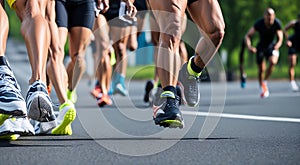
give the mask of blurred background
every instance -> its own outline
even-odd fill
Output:
[[[222,9],[226,25],[226,34],[219,52],[222,57],[225,69],[227,73],[227,80],[234,81],[239,79],[239,55],[241,47],[241,43],[244,36],[250,27],[254,24],[256,20],[262,17],[265,9],[271,7],[275,10],[276,16],[282,23],[282,28],[284,28],[288,22],[297,18],[297,16],[300,12],[300,0],[218,0]],[[151,49],[143,49],[143,56],[138,56],[135,54],[139,54],[139,50],[129,55],[135,57],[129,57],[129,67],[127,71],[130,77],[132,73],[136,75],[133,76],[138,79],[145,79],[153,77],[153,50]],[[280,57],[274,73],[272,74],[271,79],[288,79],[288,62],[287,47],[285,44],[285,37],[283,44],[280,50]],[[9,8],[6,3],[6,10],[9,17],[10,24],[9,39],[23,42],[23,40],[20,31],[20,22],[14,11]],[[250,53],[245,49],[244,60],[244,67],[247,74],[248,78],[256,79],[257,75],[257,69],[255,61],[255,55]],[[150,45],[147,39],[147,35],[141,34],[138,39],[139,47],[146,47]],[[187,30],[183,37],[188,38],[193,36],[195,34],[189,34],[189,30]],[[194,54],[193,49],[188,45],[187,45],[189,56]],[[296,67],[296,79],[300,72],[300,66],[299,63]],[[259,36],[256,34],[253,41],[253,45],[256,45]],[[143,74],[135,73],[135,71],[142,68]],[[68,54],[67,45],[65,49],[67,56]],[[291,29],[289,33],[294,32]],[[149,67],[145,67],[145,65],[149,65]],[[144,56],[146,54],[149,56]]]

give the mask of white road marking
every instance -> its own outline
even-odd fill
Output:
[[[205,112],[187,111],[182,111],[182,114],[187,115],[199,116],[212,117],[230,118],[237,119],[255,120],[267,121],[271,121],[286,122],[300,123],[300,118],[296,118],[280,117],[263,116],[247,115],[234,114],[222,113],[213,113]]]

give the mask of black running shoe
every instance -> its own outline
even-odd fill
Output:
[[[145,103],[149,102],[149,95],[151,90],[153,89],[154,85],[152,80],[148,80],[146,84],[145,89],[144,102],[147,102]]]
[[[173,93],[169,91],[164,91],[161,95],[158,103],[153,104],[153,108],[154,114],[153,119],[156,125],[172,128],[182,128],[184,127],[184,123],[181,112],[180,113],[179,106],[180,97],[178,96]]]

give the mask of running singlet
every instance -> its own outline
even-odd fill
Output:
[[[273,25],[269,28],[267,28],[264,22],[264,19],[262,18],[258,20],[254,25],[255,30],[259,32],[260,41],[259,42],[259,46],[266,48],[273,43],[274,38],[276,35],[277,30],[281,30],[281,24],[279,20],[277,19],[275,19]]]

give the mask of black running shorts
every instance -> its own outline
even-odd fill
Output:
[[[60,27],[65,27],[69,29],[73,27],[84,27],[88,28],[92,30],[94,23],[95,16],[94,9],[94,1],[85,2],[81,3],[71,3],[65,2],[61,0],[57,0],[56,3],[55,10],[56,8],[56,22],[59,28]]]

